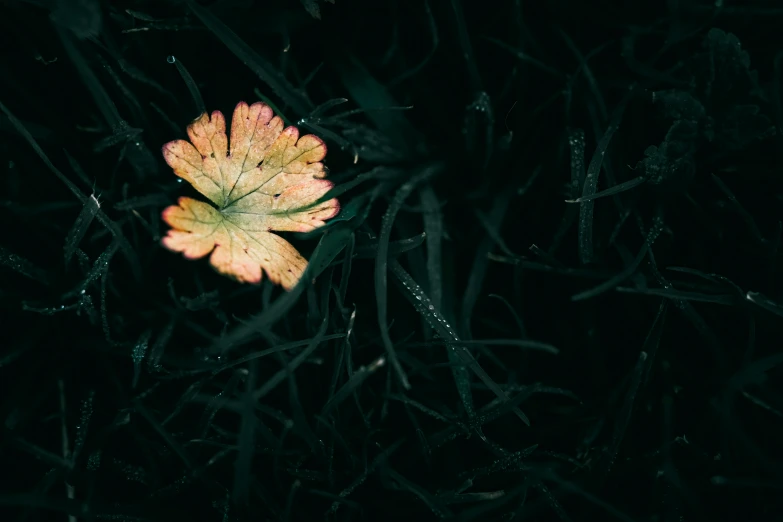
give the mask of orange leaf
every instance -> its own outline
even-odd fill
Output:
[[[172,228],[162,242],[170,250],[183,253],[188,259],[197,259],[211,253],[210,262],[217,271],[241,282],[260,283],[263,269],[272,282],[289,289],[295,286],[308,263],[291,244],[271,231],[307,232],[322,226],[339,212],[339,204],[336,198],[317,203],[334,185],[326,179],[322,162],[327,148],[321,139],[313,135],[300,136],[297,127],[283,128],[283,121],[264,103],[247,104],[241,101],[235,108],[231,123],[230,150],[224,115],[216,110],[209,117],[205,112],[186,128],[191,142],[177,139],[163,146],[163,156],[176,175],[186,180],[216,206],[182,196],[178,204],[164,209],[163,218]]]

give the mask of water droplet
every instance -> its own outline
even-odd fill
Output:
[[[176,59],[173,55],[171,55],[166,58],[167,62],[171,64],[175,63]]]

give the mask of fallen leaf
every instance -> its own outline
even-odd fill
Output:
[[[324,142],[315,135],[300,136],[295,126],[285,128],[282,119],[266,104],[259,102],[249,105],[241,101],[235,108],[231,123],[230,145],[224,115],[217,110],[210,115],[204,113],[186,128],[191,141],[175,140],[163,146],[163,156],[176,175],[186,180],[215,205],[181,196],[177,204],[164,209],[162,217],[172,228],[161,242],[165,247],[190,259],[198,259],[211,253],[210,262],[217,271],[241,282],[260,283],[264,270],[271,281],[289,290],[298,283],[308,263],[290,243],[272,231],[308,232],[325,225],[325,221],[338,214],[340,207],[336,198],[318,202],[334,185],[323,177],[327,174],[321,161],[327,152]]]

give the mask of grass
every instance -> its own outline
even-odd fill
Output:
[[[619,520],[645,522],[692,520],[778,520],[783,516],[780,436],[783,432],[781,232],[781,50],[775,43],[781,11],[760,2],[729,7],[709,2],[630,3],[418,2],[244,2],[3,2],[0,72],[0,213],[0,298],[3,332],[0,354],[1,520],[253,521],[370,520]],[[159,150],[204,110],[229,111],[239,101],[265,101],[288,123],[324,138],[329,148],[325,162],[343,210],[326,227],[288,237],[309,260],[308,271],[294,290],[238,284],[212,271],[207,260],[189,261],[162,248],[161,210],[183,195],[200,197],[168,169]]]

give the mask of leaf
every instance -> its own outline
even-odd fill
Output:
[[[265,103],[258,102],[250,105],[240,101],[232,116],[230,145],[226,132],[226,122],[222,112],[204,113],[186,128],[191,141],[175,140],[163,146],[163,156],[176,175],[186,180],[216,206],[184,196],[179,199],[179,204],[165,208],[162,217],[172,228],[162,242],[165,247],[190,259],[197,259],[211,253],[210,262],[217,271],[240,282],[260,283],[263,269],[271,281],[289,290],[296,286],[308,263],[290,243],[271,231],[309,232],[325,225],[325,220],[335,217],[340,208],[336,198],[318,202],[334,185],[324,178],[326,173],[321,161],[327,152],[324,142],[314,135],[299,136],[297,127],[283,128],[283,120]]]
[[[652,96],[653,102],[657,103],[661,108],[662,115],[666,118],[677,120],[682,119],[697,121],[705,117],[705,111],[703,104],[690,93],[682,90],[674,89],[653,92]]]
[[[706,94],[710,96],[714,103],[737,101],[756,91],[758,84],[758,76],[756,71],[751,69],[750,56],[743,49],[737,36],[717,28],[711,28],[703,41],[704,52],[697,59],[703,67],[700,77],[704,83],[703,88]]]

